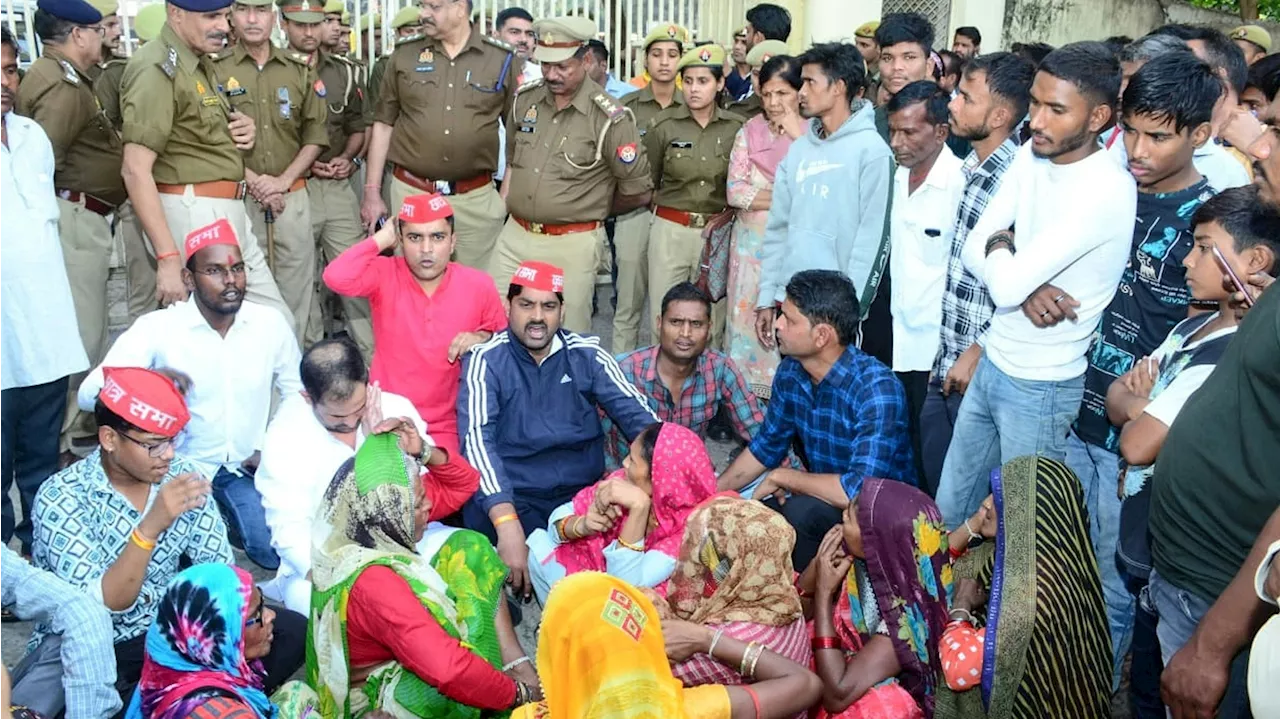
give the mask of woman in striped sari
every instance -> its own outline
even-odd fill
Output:
[[[1014,459],[992,473],[994,512],[975,533],[991,538],[960,558],[955,565],[957,581],[948,625],[939,644],[945,682],[937,694],[935,716],[942,719],[1104,719],[1110,716],[1111,647],[1098,567],[1092,547],[1080,483],[1064,464],[1048,459],[1030,456]]]

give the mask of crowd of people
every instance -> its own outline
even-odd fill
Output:
[[[123,59],[117,0],[40,0],[32,20],[43,51],[20,78],[17,41],[3,31],[3,448],[3,606],[8,616],[36,622],[25,657],[5,675],[5,707],[16,716],[151,719],[425,717],[972,718],[1108,718],[1124,675],[1134,718],[1280,715],[1280,478],[1280,289],[1280,62],[1265,28],[1164,25],[1141,37],[984,49],[980,29],[964,26],[938,51],[933,24],[917,13],[892,13],[797,54],[786,9],[757,3],[726,47],[662,21],[642,40],[639,76],[614,78],[604,29],[587,16],[539,18],[513,7],[480,28],[469,0],[426,0],[395,15],[385,54],[371,67],[349,56],[351,21],[341,0],[172,0],[136,23],[143,46]],[[112,341],[107,324],[107,272],[118,249],[128,274],[129,327]],[[610,347],[589,333],[598,298],[615,304]],[[739,445],[718,473],[707,438]],[[536,653],[522,646],[515,628],[538,617]],[[259,583],[236,562],[235,549],[275,578]]]

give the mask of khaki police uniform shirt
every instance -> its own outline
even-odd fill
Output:
[[[127,65],[127,59],[114,57],[103,63],[94,66],[86,73],[93,81],[93,88],[103,109],[112,125],[117,130],[121,130],[123,125],[120,106],[120,92],[124,71]]]
[[[482,35],[474,28],[468,41],[456,57],[450,60],[440,42],[428,37],[398,46],[388,61],[380,89],[375,121],[393,126],[387,159],[421,178],[436,181],[458,181],[497,171],[499,118],[511,109],[523,63],[505,44]]]
[[[284,172],[304,145],[317,145],[324,149],[329,143],[326,122],[328,89],[309,66],[309,58],[303,54],[270,46],[271,54],[261,69],[243,46],[238,44],[214,55],[214,69],[220,90],[230,106],[254,119],[256,127],[255,146],[245,159],[245,166],[257,173],[276,177]]]
[[[128,199],[121,174],[123,144],[101,107],[88,76],[78,70],[55,49],[46,45],[44,55],[33,63],[21,83],[17,103],[21,113],[35,120],[49,137],[55,157],[55,184],[57,188],[87,193],[109,204],[118,205]]]
[[[635,123],[624,107],[590,79],[586,79],[565,109],[557,110],[553,95],[539,80],[518,93],[507,127],[508,170],[504,181],[509,185],[507,205],[511,215],[532,222],[559,224],[604,220],[609,214],[615,192],[625,196],[636,196],[653,189],[648,165]]]
[[[730,100],[724,104],[724,109],[740,116],[745,121],[750,119],[756,115],[763,113],[763,106],[761,97],[755,93],[742,100]]]
[[[325,87],[326,127],[328,146],[319,156],[318,161],[327,162],[341,154],[349,137],[366,129],[368,125],[364,92],[358,83],[353,65],[341,57],[322,52],[317,55],[318,74]]]
[[[655,187],[654,204],[694,213],[717,213],[726,207],[726,191],[730,154],[737,134],[744,122],[740,116],[714,107],[712,119],[704,129],[692,116],[687,106],[681,105],[667,109],[657,117],[644,140]]]
[[[196,55],[166,23],[158,37],[142,46],[134,55],[125,70],[121,93],[124,142],[137,144],[151,149],[157,156],[153,170],[155,182],[167,184],[186,184],[216,181],[244,181],[243,159],[230,134],[228,108],[224,99],[219,95],[210,60]]]
[[[685,103],[681,89],[675,89],[671,105],[665,108],[657,101],[650,85],[646,85],[638,91],[630,93],[622,98],[620,102],[632,111],[641,137],[643,138],[655,117],[666,109]]]

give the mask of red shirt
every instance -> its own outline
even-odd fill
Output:
[[[370,377],[386,390],[406,397],[415,405],[437,443],[455,452],[458,448],[456,402],[462,362],[449,363],[448,350],[458,333],[482,331],[497,332],[507,327],[505,313],[495,285],[487,273],[451,262],[432,296],[424,291],[402,257],[380,257],[375,239],[371,237],[346,250],[326,267],[323,277],[328,288],[344,296],[369,298],[375,345]]]
[[[473,467],[455,450],[448,450],[446,463],[438,465],[428,465],[423,480],[427,499],[430,504],[429,520],[436,521],[455,513],[473,496],[478,488],[480,479],[478,471]]]
[[[349,657],[352,667],[365,667],[393,660],[451,699],[472,707],[495,710],[507,709],[514,703],[516,692],[515,682],[476,654],[462,647],[458,640],[449,635],[415,596],[407,583],[389,567],[375,565],[365,569],[354,583],[347,606],[347,633]]]

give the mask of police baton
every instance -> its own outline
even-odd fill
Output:
[[[275,258],[275,217],[271,208],[264,205],[264,220],[266,227],[267,253],[267,260],[270,270],[274,276],[276,271]]]

